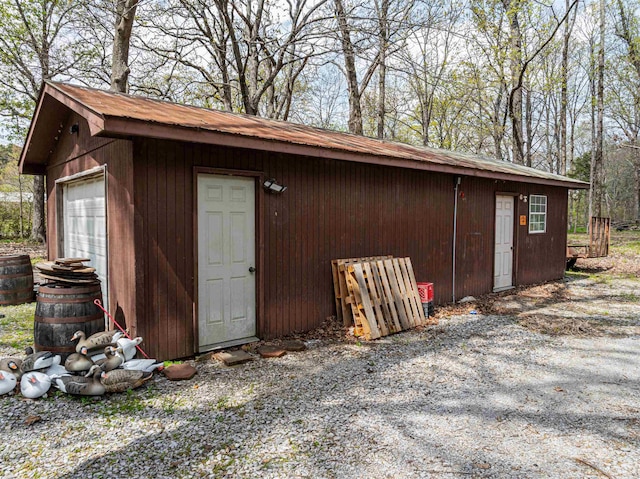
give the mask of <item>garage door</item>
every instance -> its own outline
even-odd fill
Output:
[[[65,257],[81,257],[90,258],[90,266],[94,267],[101,282],[104,304],[108,304],[107,277],[107,239],[105,187],[104,175],[87,179],[70,182],[63,185],[63,245]]]

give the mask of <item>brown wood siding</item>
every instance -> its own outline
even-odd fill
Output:
[[[539,185],[523,185],[525,195],[547,195],[547,231],[543,233],[528,233],[528,226],[518,226],[519,230],[518,234],[520,239],[517,264],[518,274],[518,284],[530,284],[562,278],[564,275],[566,262],[567,220],[568,196],[566,189]],[[520,202],[519,215],[526,215],[528,220],[528,203]]]
[[[124,321],[134,334],[136,330],[135,317],[135,296],[131,293],[135,290],[134,231],[134,218],[132,145],[130,141],[89,137],[87,121],[76,115],[70,115],[65,125],[61,128],[59,141],[51,156],[47,171],[47,230],[48,256],[50,260],[59,256],[58,243],[57,190],[55,180],[80,173],[106,164],[107,202],[107,214],[109,299],[108,311],[119,321]],[[79,132],[74,135],[68,131],[73,123],[79,123]]]
[[[271,338],[316,327],[335,313],[329,261],[336,258],[388,254],[411,257],[418,281],[434,281],[436,303],[450,302],[452,297],[452,239],[455,176],[451,175],[337,161],[312,159],[281,154],[156,140],[136,140],[134,148],[136,255],[136,296],[138,333],[144,337],[150,354],[161,359],[189,356],[194,353],[195,265],[194,232],[194,167],[255,171],[289,187],[283,195],[271,195],[258,188],[263,214],[258,231],[264,241],[262,265],[258,272],[260,306],[258,324],[259,337]],[[542,235],[530,235],[517,226],[514,247],[516,251],[515,284],[522,284],[561,277],[564,265],[564,244],[566,217],[566,189],[463,177],[460,190],[458,215],[456,297],[492,291],[493,283],[495,193],[547,194],[549,199],[548,233]],[[526,204],[516,198],[516,214],[526,214]]]

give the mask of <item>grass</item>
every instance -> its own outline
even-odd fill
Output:
[[[34,317],[36,302],[19,305],[0,306],[0,314],[5,315],[0,320],[0,346],[5,347],[9,347],[21,352],[28,346],[33,346],[33,338]]]
[[[137,413],[144,410],[146,406],[145,400],[148,398],[142,398],[135,392],[131,390],[127,390],[125,393],[111,396],[108,401],[102,402],[102,412],[108,416],[124,414],[124,415]]]
[[[618,251],[623,254],[640,256],[640,240],[636,241],[630,241],[622,244],[617,247]]]
[[[620,295],[620,299],[625,302],[629,302],[636,303],[640,302],[640,297],[638,294],[632,293],[623,293]]]
[[[612,251],[622,253],[627,252],[640,255],[640,230],[619,231],[611,230],[610,235],[610,246]],[[568,233],[567,235],[569,244],[589,244],[589,235],[586,233]]]

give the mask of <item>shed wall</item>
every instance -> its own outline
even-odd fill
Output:
[[[47,167],[47,233],[48,255],[50,260],[60,256],[63,252],[58,250],[58,191],[55,180],[81,173],[96,167],[106,165],[108,257],[109,301],[108,310],[120,322],[125,322],[133,334],[136,334],[135,313],[135,267],[133,247],[133,178],[132,145],[131,141],[91,137],[86,120],[75,114],[70,114],[66,122],[59,133],[60,137],[55,150],[51,154],[50,161]],[[79,127],[78,133],[70,133],[70,126],[77,123]]]
[[[271,195],[258,188],[261,216],[258,232],[263,242],[261,250],[263,260],[258,269],[258,332],[263,339],[315,328],[335,312],[330,264],[331,259],[386,254],[411,257],[418,281],[429,281],[435,283],[435,300],[439,303],[452,301],[452,244],[455,177],[451,175],[239,149],[140,138],[134,141],[133,179],[135,194],[135,299],[139,334],[144,337],[150,354],[163,359],[188,356],[194,353],[195,256],[194,235],[194,167],[254,171],[289,187],[283,195]],[[514,271],[516,285],[559,278],[564,270],[567,194],[565,188],[540,186],[468,177],[463,177],[459,192],[456,283],[456,297],[489,292],[493,286],[493,260],[495,193],[549,194],[549,221],[547,234],[530,236],[523,226],[514,226]],[[516,198],[516,215],[526,213],[526,203]]]

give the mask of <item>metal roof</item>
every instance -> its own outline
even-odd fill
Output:
[[[557,185],[572,188],[589,188],[587,183],[527,167],[476,155],[410,145],[259,117],[213,110],[61,83],[46,82],[43,86],[34,116],[20,160],[21,169],[25,172],[36,172],[45,165],[59,135],[65,112],[60,103],[87,119],[92,135],[118,138],[145,137],[162,138],[257,149],[315,157],[337,159],[507,180]]]

